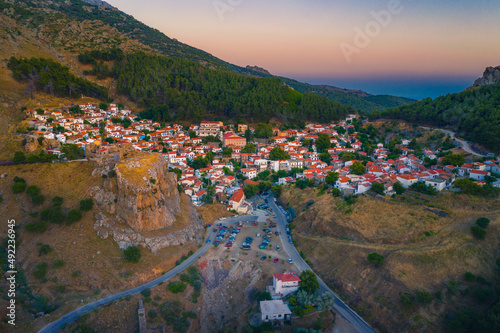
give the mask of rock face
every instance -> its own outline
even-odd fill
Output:
[[[118,155],[95,156],[92,160],[97,164],[92,176],[108,175],[112,169],[117,174],[107,178],[103,187],[96,186],[92,188],[91,194],[98,208],[95,213],[94,229],[101,238],[106,238],[110,236],[123,248],[133,245],[143,246],[154,252],[165,247],[186,244],[195,241],[200,242],[203,238],[204,224],[190,200],[182,199],[177,189],[177,179],[175,173],[169,173],[166,161],[159,154],[151,153],[137,153],[123,148]]]
[[[487,67],[483,74],[483,77],[482,77],[478,79],[474,82],[474,86],[481,86],[494,84],[500,82],[500,66],[496,67]]]
[[[161,229],[171,226],[176,220],[175,215],[180,213],[180,200],[177,188],[177,181],[176,174],[168,172],[167,162],[157,154],[141,154],[137,156],[118,162],[115,168],[117,176],[117,194],[116,211],[120,218],[127,222],[134,231],[149,231]]]

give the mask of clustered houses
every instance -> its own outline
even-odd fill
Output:
[[[201,204],[208,193],[206,184],[211,184],[216,192],[211,194],[219,201],[226,203],[228,209],[243,213],[250,209],[243,190],[244,186],[257,184],[257,174],[267,170],[273,172],[299,170],[293,177],[286,173],[275,184],[285,185],[293,183],[300,179],[308,179],[317,184],[324,183],[329,172],[337,172],[339,177],[334,186],[345,195],[365,193],[376,183],[382,183],[387,194],[393,194],[393,184],[399,182],[406,188],[417,182],[423,182],[441,191],[454,181],[456,176],[472,178],[482,185],[486,176],[500,173],[500,163],[499,159],[478,163],[467,163],[459,167],[436,165],[426,168],[422,159],[414,155],[414,151],[408,148],[408,140],[403,140],[398,147],[402,152],[397,159],[388,159],[389,151],[381,142],[370,156],[365,152],[350,120],[355,119],[352,115],[346,120],[326,125],[307,124],[304,129],[273,130],[273,137],[266,143],[254,143],[255,149],[242,149],[247,143],[245,138],[234,133],[231,125],[224,126],[222,122],[204,121],[199,125],[191,125],[188,130],[177,124],[165,125],[149,120],[139,120],[128,110],[121,110],[113,103],[105,111],[93,104],[81,104],[82,113],[77,115],[69,113],[67,107],[62,111],[44,112],[25,110],[30,127],[34,128],[29,135],[75,144],[83,148],[90,144],[97,146],[97,154],[106,154],[110,147],[129,142],[137,151],[160,152],[171,168],[180,170],[179,184],[195,204]],[[362,175],[352,174],[350,166],[357,161],[341,159],[341,153],[356,153],[360,156],[369,157],[370,161],[366,163],[366,173]],[[328,152],[332,159],[328,164],[320,160],[315,146],[320,134],[326,134],[330,139],[331,147]],[[216,157],[204,168],[196,170],[187,164],[199,157],[204,158],[209,153]],[[270,160],[271,149],[279,147],[290,155],[289,160]],[[231,157],[222,157],[223,146],[232,148]],[[205,143],[207,135],[219,139],[221,143]],[[436,157],[437,152],[426,150],[423,155],[432,158]],[[241,124],[237,126],[240,132],[255,129]],[[48,153],[59,153],[58,149],[49,148]],[[339,127],[345,128],[345,134],[337,133]],[[193,131],[199,137],[189,137]]]

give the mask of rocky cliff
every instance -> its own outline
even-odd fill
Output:
[[[166,161],[158,154],[141,154],[138,156],[120,161],[115,167],[117,180],[117,197],[116,208],[118,216],[124,220],[134,230],[139,232],[156,230],[170,227],[176,220],[175,215],[180,213],[180,202],[179,193],[177,189],[177,181],[176,174],[168,172],[168,167]]]
[[[115,155],[95,156],[94,161],[98,164],[92,175],[106,174],[108,178],[103,187],[93,187],[91,193],[99,209],[95,214],[94,228],[99,236],[103,238],[112,237],[123,248],[132,245],[142,245],[153,251],[169,246],[186,244],[196,240],[202,240],[203,228],[204,224],[189,200],[180,196],[178,191],[176,174],[168,172],[167,162],[158,154],[152,153],[138,153],[123,149],[120,153],[120,157]]]
[[[487,67],[483,73],[483,77],[479,78],[475,81],[473,86],[481,86],[494,84],[500,82],[500,66],[496,66],[498,67]]]

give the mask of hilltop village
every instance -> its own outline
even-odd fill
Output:
[[[168,163],[170,170],[177,173],[179,188],[190,197],[195,206],[217,201],[227,205],[227,210],[245,214],[250,208],[246,200],[260,191],[267,191],[272,188],[279,196],[280,186],[295,183],[298,187],[315,186],[323,184],[331,185],[336,194],[345,196],[362,194],[373,188],[380,194],[390,195],[410,187],[431,193],[449,189],[456,179],[467,178],[481,186],[487,183],[499,188],[499,181],[491,175],[500,174],[500,160],[485,159],[481,162],[470,160],[466,162],[462,155],[444,154],[438,149],[432,150],[427,147],[419,147],[415,140],[403,139],[396,142],[379,142],[372,126],[367,128],[353,113],[344,120],[326,125],[304,124],[303,128],[279,128],[260,123],[254,128],[242,122],[226,125],[221,121],[205,121],[192,125],[167,124],[139,118],[129,110],[121,109],[115,104],[105,105],[83,104],[64,107],[54,111],[24,109],[29,128],[26,136],[41,143],[46,139],[45,152],[49,155],[65,161],[64,147],[72,146],[80,152],[81,158],[96,158],[108,154],[116,145],[131,144],[136,151],[159,152]],[[447,148],[454,148],[457,144],[448,138],[446,142]]]

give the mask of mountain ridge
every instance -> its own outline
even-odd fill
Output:
[[[38,0],[19,0],[7,2],[26,7],[35,6],[39,8],[56,10],[78,21],[87,20],[99,20],[118,30],[129,38],[137,40],[163,55],[191,60],[215,69],[226,70],[242,75],[258,77],[274,77],[278,78],[291,87],[301,93],[310,92],[324,96],[336,102],[352,106],[357,110],[368,112],[386,109],[390,107],[404,105],[415,101],[406,98],[394,96],[387,98],[382,95],[374,102],[364,96],[342,96],[353,91],[341,88],[333,87],[335,91],[330,88],[320,87],[301,82],[296,80],[273,75],[266,71],[262,71],[259,67],[241,67],[220,59],[207,52],[169,37],[158,30],[147,25],[137,20],[132,16],[118,10],[112,10],[104,5],[105,1],[95,0],[73,0],[69,1],[55,0],[48,4],[44,1]],[[101,2],[101,6],[94,5]]]

